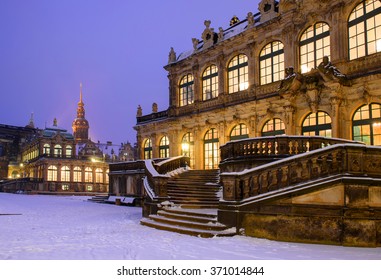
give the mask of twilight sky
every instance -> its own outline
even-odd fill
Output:
[[[248,12],[258,13],[258,0],[74,0],[0,0],[0,123],[19,126],[26,126],[33,111],[35,124],[39,128],[51,126],[56,116],[58,125],[71,131],[71,124],[76,115],[76,110],[79,99],[79,84],[83,83],[83,100],[85,104],[86,118],[90,124],[90,136],[93,141],[136,142],[136,134],[132,127],[136,124],[136,111],[139,104],[143,107],[143,116],[152,112],[152,103],[157,102],[159,112],[168,108],[168,83],[167,72],[162,68],[167,64],[170,47],[174,47],[177,55],[193,48],[191,38],[196,36],[199,40],[205,27],[204,20],[211,20],[211,26],[217,31],[219,27],[228,28],[230,19],[235,15],[242,19],[246,18]]]

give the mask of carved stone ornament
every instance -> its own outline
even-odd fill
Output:
[[[171,47],[168,58],[168,64],[172,63],[176,61],[176,54],[173,48],[174,47]]]
[[[329,57],[328,56],[324,56],[322,62],[318,65],[317,69],[319,70],[320,75],[324,81],[329,81],[336,80],[341,84],[345,86],[350,86],[351,84],[347,77],[329,61]]]
[[[262,23],[267,21],[270,20],[278,15],[278,14],[276,11],[276,1],[274,0],[263,0],[259,3],[258,8],[261,14],[260,22]]]
[[[254,16],[252,12],[250,12],[247,14],[248,28],[249,28],[253,27],[255,23]]]
[[[206,27],[202,34],[203,45],[203,49],[211,47],[214,43],[216,43],[218,39],[218,35],[215,33],[213,28],[210,28],[211,21],[209,20],[205,20],[204,23],[205,27]]]
[[[285,69],[285,75],[284,79],[280,82],[278,89],[278,91],[281,97],[287,99],[287,100],[294,97],[295,93],[300,89],[303,83],[303,77],[300,73],[294,72],[294,68],[291,66]]]

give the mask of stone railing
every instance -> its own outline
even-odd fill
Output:
[[[226,201],[240,201],[290,187],[300,185],[317,180],[323,180],[333,176],[372,177],[381,177],[381,147],[369,146],[358,144],[337,144],[317,150],[287,158],[251,169],[240,172],[220,173],[220,178],[223,189],[223,199]]]
[[[345,143],[353,143],[355,142],[343,139],[321,137],[317,136],[313,137],[307,136],[293,136],[282,135],[278,136],[274,136],[243,139],[244,140],[231,141],[222,146],[221,147],[221,162],[244,159],[263,157],[272,156],[280,158],[312,151],[318,149],[334,144]]]
[[[169,177],[171,176],[167,174],[179,168],[186,168],[189,164],[189,157],[180,156],[178,157],[170,158],[156,163],[152,160],[145,160],[146,180],[144,186],[151,199],[167,199],[167,184]]]

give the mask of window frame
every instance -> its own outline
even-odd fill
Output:
[[[231,94],[245,90],[249,89],[249,80],[248,73],[249,69],[248,64],[248,57],[244,54],[240,54],[235,56],[229,61],[229,63],[227,69],[228,89],[228,93]],[[242,87],[241,89],[241,85],[243,85]]]
[[[259,56],[259,60],[260,84],[263,85],[268,84],[282,80],[284,77],[284,44],[280,41],[274,41],[265,45],[262,49]],[[268,48],[270,48],[270,52],[263,54]],[[276,47],[275,43],[278,45],[278,50],[273,51]],[[269,65],[263,64],[269,61],[270,63]],[[268,81],[267,77],[270,77],[272,80]],[[279,71],[275,71],[277,66]],[[280,44],[282,48],[279,48]],[[269,73],[266,72],[268,69]]]

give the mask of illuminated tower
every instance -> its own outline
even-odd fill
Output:
[[[77,115],[76,119],[73,121],[72,125],[73,133],[76,143],[83,143],[88,141],[88,137],[89,125],[88,121],[85,118],[85,113],[84,104],[82,98],[82,82],[80,85],[80,101],[78,102]]]

